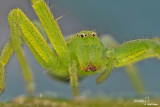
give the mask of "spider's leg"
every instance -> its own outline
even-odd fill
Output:
[[[155,51],[156,54],[157,52],[157,56],[159,60],[160,58],[160,38],[153,38],[152,40],[151,38],[151,43],[149,42],[147,43],[150,48]]]
[[[8,63],[8,59],[9,60],[11,55],[13,51],[10,40],[6,43],[6,44],[1,53],[0,58],[0,94],[4,91],[5,87],[5,71],[4,66]]]
[[[126,72],[129,77],[130,80],[133,86],[137,92],[141,94],[145,92],[145,89],[141,79],[138,73],[138,70],[134,64],[129,64],[125,66]],[[101,40],[103,45],[106,49],[110,48],[114,48],[118,46],[119,44],[113,37],[109,35],[104,35],[106,36],[102,36]]]
[[[158,39],[136,39],[138,40],[134,40],[127,42],[126,42],[113,49],[114,51],[115,62],[114,66],[117,67],[125,66],[129,64],[137,62],[146,58],[155,57],[159,57],[160,55],[160,40]]]
[[[69,68],[70,79],[70,83],[72,88],[73,96],[76,97],[77,97],[79,93],[78,88],[78,81],[77,72],[76,63],[73,61],[72,61]]]
[[[158,38],[156,39],[143,39],[133,40],[128,42],[122,43],[124,44],[117,46],[119,47],[114,48],[114,53],[115,61],[114,66],[117,67],[125,66],[129,64],[135,63],[146,58],[157,57],[159,58],[160,54],[160,39]],[[131,70],[132,72],[129,73],[134,73],[135,76],[137,74],[134,72],[132,70],[131,68]],[[132,78],[136,81],[134,78],[134,77]],[[128,74],[131,75],[133,74]],[[138,86],[140,86],[139,84]]]
[[[32,4],[33,2],[33,7],[35,11],[38,16],[43,27],[50,40],[50,41],[59,57],[59,59],[61,63],[61,65],[67,68],[69,68],[70,58],[70,54],[65,40],[58,25],[57,21],[56,21],[51,13],[51,12],[45,3],[44,0],[31,0]],[[78,93],[76,92],[78,91],[74,91],[74,90],[78,90],[78,80],[75,79],[78,77],[74,73],[70,72],[72,71],[70,67],[69,76],[70,74],[70,81],[72,82],[70,82],[73,89],[73,95],[74,94]],[[76,85],[77,83],[77,87]],[[76,80],[76,83],[75,81]]]
[[[0,94],[4,91],[5,87],[5,72],[4,67],[2,62],[0,62]]]
[[[11,11],[10,12],[8,18],[10,26],[11,34],[11,43],[16,53],[22,69],[24,78],[26,82],[28,92],[30,92],[34,90],[33,79],[29,66],[28,66],[26,58],[22,49],[21,46],[22,43],[21,38],[22,37],[38,61],[42,66],[48,70],[51,70],[51,68],[55,68],[55,64],[56,66],[58,62],[58,59],[56,55],[53,51],[49,46],[43,37],[32,23],[25,15],[20,9],[15,9]]]
[[[47,42],[48,43],[50,44],[49,40],[45,31],[41,23],[37,21],[34,21],[33,23],[34,25],[42,35]]]
[[[64,64],[68,64],[69,62],[69,57],[70,59],[69,53],[69,49],[68,51],[67,45],[59,27],[56,21],[51,13],[49,9],[45,3],[44,0],[31,0],[33,4],[33,8],[34,8],[39,18],[41,23],[45,30],[50,40],[52,45],[53,45],[55,50],[57,53],[59,57],[59,58],[63,60]]]
[[[129,77],[129,80],[130,78],[132,85],[133,83],[133,88],[135,89],[137,93],[142,94],[146,93],[146,88],[145,90],[144,84],[143,84],[138,72],[138,70],[135,66],[134,64],[129,64],[125,66],[126,72]]]
[[[110,74],[113,69],[113,60],[115,60],[111,57],[110,56],[107,60],[106,69],[103,71],[105,72],[103,72],[97,77],[96,82],[98,84],[102,83],[102,82],[108,78]]]

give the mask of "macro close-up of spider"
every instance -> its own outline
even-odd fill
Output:
[[[155,57],[160,59],[160,38],[157,37],[148,39],[137,39],[124,42],[120,44],[110,36],[102,36],[101,39],[96,31],[92,30],[83,30],[79,32],[66,37],[64,37],[57,22],[44,0],[31,0],[34,9],[41,23],[33,22],[25,15],[21,9],[17,8],[10,11],[8,16],[8,20],[10,28],[10,36],[8,41],[5,45],[1,51],[0,56],[0,93],[4,93],[6,84],[5,80],[5,76],[6,72],[5,68],[8,63],[13,52],[15,52],[22,70],[23,76],[26,84],[26,88],[28,93],[33,93],[35,89],[34,81],[34,77],[32,73],[26,57],[22,47],[24,41],[25,42],[36,59],[41,66],[46,70],[48,75],[52,78],[56,78],[57,80],[69,82],[72,89],[73,96],[74,98],[78,96],[80,92],[79,89],[79,81],[88,76],[95,74],[99,74],[96,80],[96,83],[99,84],[105,81],[106,82],[114,68],[125,67],[129,77],[131,77],[132,84],[137,92],[143,94],[145,90],[142,83],[135,66],[133,64],[140,61],[144,59]],[[44,31],[49,39],[50,43],[46,40],[45,35],[42,35]]]

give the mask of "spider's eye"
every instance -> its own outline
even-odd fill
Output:
[[[84,35],[87,36],[87,34]]]
[[[95,36],[97,34],[93,33],[92,36]]]
[[[94,33],[89,35],[92,37],[96,36],[96,34]]]
[[[83,32],[81,35],[82,38],[85,36]]]
[[[79,33],[76,35],[79,36]]]

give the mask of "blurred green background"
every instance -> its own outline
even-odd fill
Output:
[[[46,0],[47,4],[50,6],[51,10],[54,14],[55,18],[57,18],[63,15],[65,16],[58,21],[63,34],[65,35],[69,35],[73,34],[82,30],[95,30],[99,36],[106,34],[112,35],[115,39],[122,43],[125,41],[141,38],[147,38],[160,37],[160,0],[129,0],[78,0]],[[111,74],[108,80],[98,86],[95,81],[97,75],[91,76],[85,79],[80,82],[80,91],[83,96],[99,96],[122,97],[127,97],[136,98],[137,95],[132,86],[127,75],[124,71],[124,68],[115,68]],[[37,94],[41,93],[45,94],[49,96],[71,98],[72,93],[69,84],[62,83],[53,79],[52,79],[42,72],[44,70],[37,62],[34,57],[29,50],[27,46],[24,46],[25,51],[30,65],[32,69],[35,78],[36,90]],[[9,11],[14,8],[21,8],[31,20],[38,20],[37,16],[36,16],[29,0],[0,0],[0,50],[7,41],[9,37],[9,28],[7,18]],[[155,97],[160,96],[160,86],[158,81],[160,81],[160,62],[156,58],[152,58],[141,61],[136,64],[139,69],[139,73],[148,93],[147,95]],[[21,71],[20,67],[14,54],[6,68],[6,89],[4,93],[0,96],[0,100],[3,101],[9,100],[13,98],[22,94],[27,94],[25,90],[25,85]]]

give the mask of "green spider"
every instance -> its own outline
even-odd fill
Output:
[[[8,18],[10,26],[11,36],[9,40],[6,44],[1,53],[0,58],[0,93],[4,92],[5,86],[5,72],[4,68],[8,62],[13,51],[14,50],[18,58],[20,65],[22,69],[24,78],[26,82],[28,92],[33,92],[34,90],[33,78],[25,56],[21,46],[23,41],[24,40],[37,60],[48,72],[48,74],[52,76],[61,80],[64,80],[69,77],[70,82],[74,96],[77,96],[79,92],[78,89],[78,79],[80,79],[93,74],[101,73],[99,77],[97,78],[96,82],[101,83],[108,77],[111,72],[113,68],[126,66],[126,70],[131,78],[132,82],[135,87],[137,91],[142,92],[144,89],[142,85],[138,76],[136,68],[131,64],[143,59],[151,57],[156,57],[160,58],[160,38],[148,39],[141,39],[129,41],[124,43],[120,45],[110,37],[104,36],[101,41],[95,32],[91,31],[82,31],[73,35],[66,39],[64,39],[59,27],[57,23],[46,4],[45,4],[44,0],[31,0],[34,9],[37,14],[44,29],[53,47],[49,45],[42,35],[40,30],[35,27],[35,26],[26,16],[20,9],[13,9],[9,14]]]

